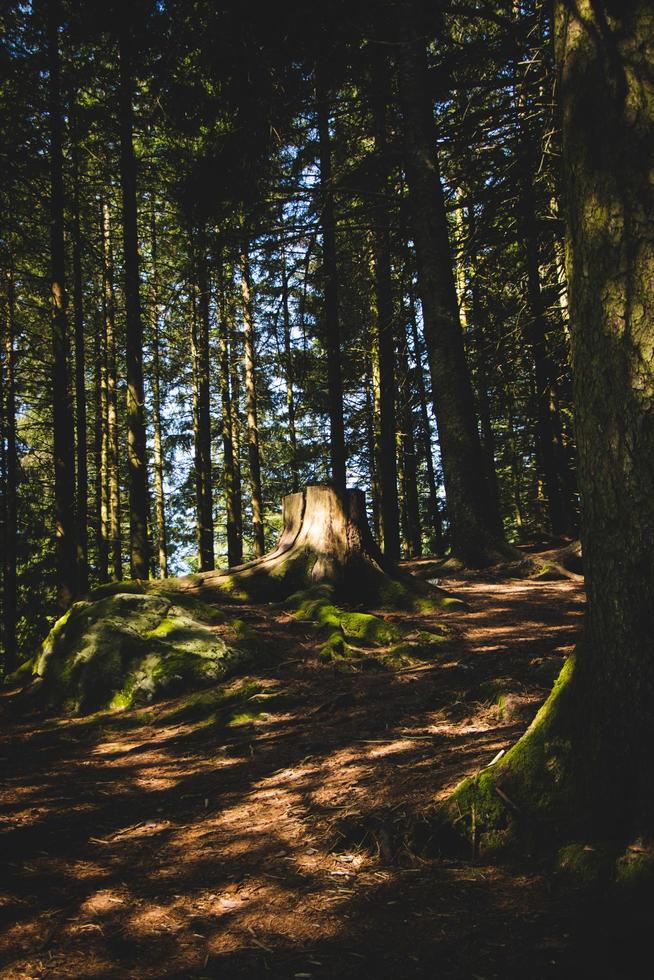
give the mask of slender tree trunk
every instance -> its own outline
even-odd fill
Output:
[[[109,577],[109,523],[108,519],[109,505],[109,490],[108,459],[109,453],[107,389],[107,323],[106,298],[103,290],[103,307],[97,321],[95,356],[95,409],[94,432],[95,482],[95,517],[97,574],[100,583],[105,583]]]
[[[370,498],[373,522],[373,531],[376,541],[382,541],[382,533],[379,502],[378,460],[377,415],[376,400],[375,361],[374,352],[371,352],[370,369],[366,374],[365,385],[366,415],[366,437],[368,456],[368,464],[370,479]]]
[[[402,42],[399,47],[402,99],[405,128],[405,151],[413,234],[418,264],[418,287],[422,304],[425,336],[432,378],[433,395],[443,462],[443,470],[451,529],[453,555],[470,564],[484,564],[507,552],[507,546],[497,531],[498,520],[492,509],[484,475],[484,466],[474,410],[473,392],[463,346],[444,199],[436,151],[436,137],[432,103],[429,97],[429,85],[424,41],[413,34],[417,11],[414,0],[405,0],[400,6]]]
[[[80,593],[86,593],[88,589],[88,473],[87,448],[87,418],[85,364],[85,337],[83,300],[82,243],[80,211],[80,184],[79,139],[76,129],[76,119],[77,109],[74,97],[71,112],[72,120],[71,149],[73,176],[72,238],[73,252],[73,286],[75,339],[76,483],[77,549],[78,588]]]
[[[122,548],[119,455],[116,347],[116,336],[113,250],[111,232],[111,217],[108,203],[104,200],[102,208],[103,293],[105,344],[104,388],[105,408],[105,468],[107,492],[107,535],[110,546],[112,576],[115,581],[122,581]]]
[[[400,385],[399,386],[399,407],[398,416],[400,424],[398,445],[403,474],[403,499],[405,556],[411,558],[422,555],[422,542],[417,481],[417,461],[415,445],[412,404],[413,398],[410,386],[408,361],[406,347],[401,347],[398,359]]]
[[[168,577],[167,540],[167,531],[165,511],[164,464],[162,441],[160,340],[159,324],[160,320],[158,250],[158,242],[155,207],[153,202],[151,217],[152,281],[151,301],[152,311],[152,400],[154,483],[155,487],[155,508],[157,528],[158,562],[158,576],[162,579]]]
[[[221,428],[223,447],[224,493],[225,497],[228,562],[229,567],[242,563],[242,545],[239,532],[240,499],[237,499],[237,493],[233,438],[232,401],[230,387],[229,325],[227,316],[225,290],[222,261],[219,257],[219,352],[221,408]]]
[[[232,310],[230,319],[231,327],[229,343],[230,388],[231,392],[230,404],[231,410],[232,444],[234,464],[234,494],[236,537],[238,542],[238,552],[241,558],[243,553],[243,540],[241,454],[241,430],[242,426],[240,400],[241,399],[239,365],[241,361],[239,340],[236,328],[236,317]]]
[[[378,326],[380,409],[380,480],[383,533],[383,551],[385,559],[395,563],[399,558],[399,517],[397,480],[395,388],[395,332],[392,291],[389,200],[390,174],[387,143],[387,105],[390,98],[389,76],[386,60],[379,56],[374,58],[372,92],[375,147],[377,162],[376,184],[373,211],[373,239],[375,284]]]
[[[251,297],[249,259],[247,248],[243,248],[240,256],[244,333],[244,358],[249,466],[250,474],[254,553],[256,557],[263,556],[265,549],[263,519],[263,504],[261,482],[261,470],[259,444],[255,362],[254,322]]]
[[[60,10],[57,0],[49,0],[47,9],[50,147],[51,199],[51,254],[53,426],[55,526],[58,602],[61,609],[68,609],[77,592],[77,566],[75,507],[75,458],[74,415],[71,404],[69,380],[69,338],[65,273],[63,157],[62,142],[62,114],[58,33],[60,22]]]
[[[130,531],[130,565],[132,578],[146,579],[149,574],[148,505],[147,456],[144,410],[143,357],[143,333],[140,293],[136,184],[136,160],[133,143],[133,108],[132,103],[134,83],[130,32],[128,23],[122,23],[119,29],[119,64],[120,173],[123,204],[123,233],[125,274],[127,409],[126,413],[128,449]]]
[[[341,345],[338,300],[338,277],[336,243],[336,231],[327,91],[323,78],[324,68],[320,62],[316,66],[315,76],[317,124],[319,139],[321,212],[321,221],[323,244],[323,275],[325,334],[328,382],[328,401],[330,420],[330,450],[332,479],[337,492],[344,492],[346,487],[346,461],[341,360]]]
[[[209,359],[210,303],[206,248],[203,234],[197,244],[196,270],[198,282],[197,318],[193,318],[194,327],[192,341],[195,400],[195,463],[199,556],[200,571],[213,570],[215,566],[211,443],[210,367]]]
[[[410,292],[410,308],[409,323],[416,362],[416,384],[418,396],[421,441],[427,476],[429,522],[432,533],[432,547],[438,553],[444,548],[444,538],[440,506],[438,500],[437,484],[432,452],[431,435],[431,428],[423,372],[423,366],[420,341],[418,330],[414,295]]]
[[[281,248],[282,270],[282,305],[284,340],[284,370],[286,385],[286,399],[289,434],[289,440],[291,451],[291,461],[292,491],[296,493],[299,489],[299,469],[298,464],[294,385],[289,302],[289,282],[287,270],[285,244],[282,239]]]
[[[17,668],[17,640],[16,635],[17,613],[17,482],[16,407],[15,358],[14,342],[15,332],[15,293],[13,269],[10,262],[6,275],[6,311],[4,341],[4,373],[2,389],[4,416],[3,446],[5,450],[4,469],[5,483],[3,525],[3,563],[2,632],[5,675],[10,673]]]

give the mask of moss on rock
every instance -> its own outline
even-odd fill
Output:
[[[55,625],[46,639],[36,662],[35,672],[43,678],[43,691],[48,706],[86,713],[106,707],[122,708],[214,683],[252,660],[257,651],[254,632],[234,631],[239,637],[239,642],[228,642],[209,625],[210,616],[205,603],[195,604],[188,596],[180,606],[163,595],[129,592],[110,594],[96,600],[76,603]]]

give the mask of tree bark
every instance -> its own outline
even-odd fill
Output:
[[[220,258],[218,262],[219,276],[219,351],[221,410],[221,427],[223,446],[223,466],[224,474],[223,481],[225,498],[228,563],[229,567],[242,563],[242,545],[239,532],[240,518],[240,495],[237,496],[237,486],[233,437],[233,418],[230,376],[229,323],[227,315],[224,279],[222,264]]]
[[[167,534],[165,507],[164,474],[164,461],[162,443],[161,386],[160,351],[160,325],[158,246],[156,211],[153,203],[151,218],[152,280],[151,298],[152,314],[152,399],[153,451],[155,495],[155,507],[157,530],[158,573],[161,579],[168,577]]]
[[[377,311],[380,405],[380,482],[384,556],[392,562],[398,560],[400,555],[398,494],[397,483],[396,430],[395,327],[393,307],[389,201],[390,175],[387,140],[387,107],[390,100],[390,80],[386,60],[375,48],[375,54],[372,59],[372,83],[371,87],[376,163],[373,214],[374,279]]]
[[[194,381],[195,423],[195,465],[199,558],[200,571],[212,570],[215,566],[211,442],[210,367],[209,358],[210,304],[206,248],[203,234],[197,243],[196,268],[198,288],[197,318],[193,318],[192,348]]]
[[[261,466],[260,462],[255,364],[254,322],[251,296],[249,258],[246,247],[241,251],[241,283],[243,307],[244,339],[244,358],[249,467],[250,475],[254,554],[259,558],[265,552],[263,517],[263,503],[261,481]]]
[[[452,553],[467,564],[483,565],[507,554],[507,545],[497,531],[497,522],[485,484],[484,466],[474,409],[473,393],[463,346],[444,199],[436,150],[435,123],[430,99],[425,46],[423,41],[413,33],[416,17],[415,0],[405,0],[400,4],[401,40],[399,53],[403,111],[405,127],[405,153],[413,231],[418,265],[418,286],[423,312],[425,338],[432,379],[434,406],[437,419],[450,524]]]
[[[71,109],[71,149],[73,176],[72,229],[73,261],[73,281],[75,356],[75,416],[76,438],[76,498],[78,590],[83,594],[88,591],[88,473],[87,448],[87,417],[85,363],[85,339],[83,297],[82,244],[80,209],[80,184],[79,135],[77,131],[77,113],[76,98],[73,97]]]
[[[14,275],[10,257],[9,266],[6,272],[6,314],[5,318],[3,372],[1,393],[3,401],[4,492],[3,523],[3,575],[2,620],[3,663],[5,674],[9,674],[17,668],[17,640],[16,636],[17,614],[17,480],[18,476],[16,434],[15,336],[15,298]]]
[[[120,488],[116,348],[116,303],[114,289],[114,267],[110,210],[107,201],[102,202],[101,231],[103,263],[103,292],[104,334],[105,345],[103,373],[104,396],[104,470],[106,481],[106,522],[113,580],[119,581],[123,578]]]
[[[332,480],[338,492],[344,492],[346,485],[346,461],[341,360],[341,344],[338,299],[338,275],[336,245],[336,230],[327,91],[323,76],[325,67],[319,61],[316,66],[315,75],[317,125],[319,138],[321,217],[323,244],[323,285],[324,297],[325,341],[327,357],[328,402],[330,421],[330,451]]]
[[[122,23],[119,29],[119,83],[120,173],[123,204],[123,236],[125,272],[127,409],[126,413],[128,450],[130,531],[130,562],[132,578],[148,578],[149,570],[147,450],[144,411],[143,357],[143,329],[141,311],[136,190],[136,161],[133,142],[133,90],[134,84],[130,29],[128,23]]]
[[[654,744],[654,481],[654,421],[651,408],[654,391],[651,356],[654,345],[654,301],[651,288],[654,262],[652,169],[654,165],[654,89],[651,67],[654,56],[654,10],[648,0],[635,0],[622,6],[581,0],[574,6],[560,1],[556,5],[556,50],[560,82],[568,246],[567,255],[575,400],[583,522],[582,540],[588,602],[585,637],[579,654],[577,683],[582,714],[583,776],[592,799],[608,794],[604,816],[619,822],[627,817],[633,830],[654,830],[654,791],[648,747]]]
[[[69,380],[69,338],[65,276],[64,205],[62,130],[62,113],[58,35],[60,20],[60,10],[57,0],[49,0],[47,10],[47,45],[49,80],[50,163],[51,186],[51,254],[53,431],[55,522],[58,604],[63,611],[69,607],[77,592],[77,563],[75,509],[75,458],[74,415],[71,402]]]
[[[95,520],[96,570],[99,582],[104,584],[109,578],[108,477],[107,360],[106,350],[107,332],[106,328],[107,320],[105,304],[103,299],[103,309],[96,314],[95,379],[94,455],[95,461]]]
[[[295,411],[295,402],[290,314],[289,303],[289,279],[287,269],[285,244],[282,238],[281,247],[282,275],[282,304],[284,347],[284,363],[283,367],[286,385],[286,399],[289,435],[289,441],[291,452],[291,477],[292,491],[297,492],[299,488],[299,473]]]

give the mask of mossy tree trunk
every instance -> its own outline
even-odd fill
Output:
[[[560,1],[556,8],[556,48],[561,89],[571,330],[583,529],[582,538],[588,597],[588,619],[577,679],[583,716],[584,772],[591,777],[590,791],[603,787],[610,798],[605,813],[617,819],[627,814],[648,830],[654,829],[654,784],[651,773],[651,747],[654,743],[654,436],[652,349],[654,345],[654,239],[652,235],[654,146],[654,9],[648,0],[631,0],[620,5],[579,0],[575,7]]]
[[[584,639],[559,678],[553,692],[522,739],[496,765],[458,787],[451,802],[454,822],[468,815],[472,826],[490,831],[544,827],[550,839],[555,826],[568,839],[651,837],[654,828],[654,785],[651,768],[654,722],[654,380],[652,365],[654,342],[654,301],[651,291],[654,262],[651,171],[654,164],[654,87],[651,71],[654,43],[654,10],[648,0],[635,0],[620,6],[581,0],[574,6],[560,0],[555,7],[556,51],[560,80],[566,204],[567,258],[582,518],[582,537],[588,604]]]

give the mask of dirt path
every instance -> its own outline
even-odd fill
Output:
[[[56,977],[200,978],[205,977],[449,977],[566,976],[577,955],[572,929],[576,911],[535,869],[414,858],[401,848],[402,828],[467,773],[485,765],[524,730],[579,633],[583,596],[579,582],[490,581],[481,578],[447,583],[470,607],[437,616],[455,631],[437,663],[402,671],[358,669],[346,675],[319,661],[311,628],[286,616],[251,606],[245,615],[268,632],[283,658],[276,666],[231,684],[232,697],[208,716],[205,704],[190,718],[173,702],[147,710],[73,721],[11,720],[12,704],[5,696],[0,753],[3,772],[0,846],[4,870],[0,882],[0,974],[3,978]]]

